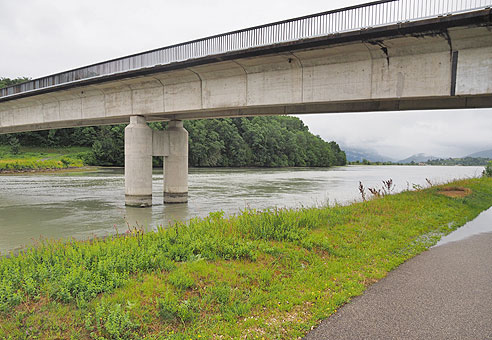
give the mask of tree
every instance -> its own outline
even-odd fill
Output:
[[[19,139],[14,136],[10,136],[9,141],[10,148],[10,152],[15,155],[19,153],[20,147]]]
[[[124,166],[124,125],[117,125],[115,126],[106,126],[100,127],[98,132],[97,137],[92,146],[93,159],[92,161],[93,165],[107,165]]]
[[[24,77],[20,77],[12,79],[8,78],[0,77],[0,89],[6,87],[7,87],[21,83],[30,80],[30,78]]]

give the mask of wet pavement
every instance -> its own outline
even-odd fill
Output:
[[[368,288],[364,295],[352,300],[305,337],[305,340],[334,339],[478,339],[492,339],[492,208],[473,221],[445,237],[436,246],[408,261],[392,272],[385,278]]]

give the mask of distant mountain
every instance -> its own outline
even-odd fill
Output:
[[[372,162],[382,162],[395,161],[391,158],[386,156],[381,155],[375,151],[371,150],[363,149],[359,149],[346,147],[342,147],[342,150],[346,152],[347,161],[352,162],[358,161],[362,162],[365,159]]]
[[[411,163],[412,161],[415,163],[424,163],[430,160],[440,159],[438,157],[427,155],[423,153],[419,153],[421,154],[416,154],[409,157],[405,159],[399,161],[399,163]]]
[[[484,151],[478,152],[471,154],[465,157],[479,158],[483,158],[492,159],[492,150],[486,150]]]

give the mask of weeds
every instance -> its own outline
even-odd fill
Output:
[[[358,188],[361,195],[363,201],[366,201],[366,196],[365,189],[361,181],[359,181],[359,186]]]
[[[193,321],[197,315],[196,310],[198,309],[195,302],[187,300],[184,300],[180,302],[176,296],[169,294],[164,298],[157,298],[157,307],[158,313],[161,319],[165,321],[172,322],[177,320],[184,324]]]
[[[168,278],[170,283],[176,288],[181,290],[185,290],[193,287],[195,283],[192,277],[186,273],[181,269],[180,269],[171,273]]]
[[[383,190],[385,195],[388,195],[393,193],[395,186],[392,179],[390,178],[391,179],[384,181],[383,179]]]
[[[381,188],[375,188],[377,187],[371,188],[367,188],[367,189],[373,196],[373,197],[377,198],[392,194],[395,188],[395,186],[392,179],[391,178],[388,180],[383,180],[382,182],[383,184]],[[358,188],[361,195],[363,201],[367,201],[366,196],[365,189],[362,183],[362,182],[359,181],[359,186]]]
[[[86,316],[85,323],[86,329],[91,332],[91,336],[101,340],[125,340],[134,339],[136,334],[134,332],[138,327],[138,325],[132,321],[129,314],[128,307],[124,307],[120,304],[110,304],[104,301],[103,301],[96,306],[94,317],[90,313]]]

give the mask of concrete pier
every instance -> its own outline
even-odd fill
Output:
[[[184,129],[182,121],[173,120],[169,122],[168,128],[166,132],[169,147],[168,150],[168,154],[164,159],[164,203],[186,203],[188,200],[188,132]]]
[[[130,123],[125,129],[125,203],[127,206],[148,207],[152,205],[152,136],[153,136],[151,128],[147,125],[145,117],[141,116],[130,116]]]
[[[147,124],[144,116],[131,116],[129,125],[125,129],[125,202],[126,206],[143,207],[150,207],[152,203],[152,156],[164,156],[164,203],[186,203],[188,199],[188,132],[184,129],[182,121],[176,120],[170,121],[166,131],[153,131]]]

